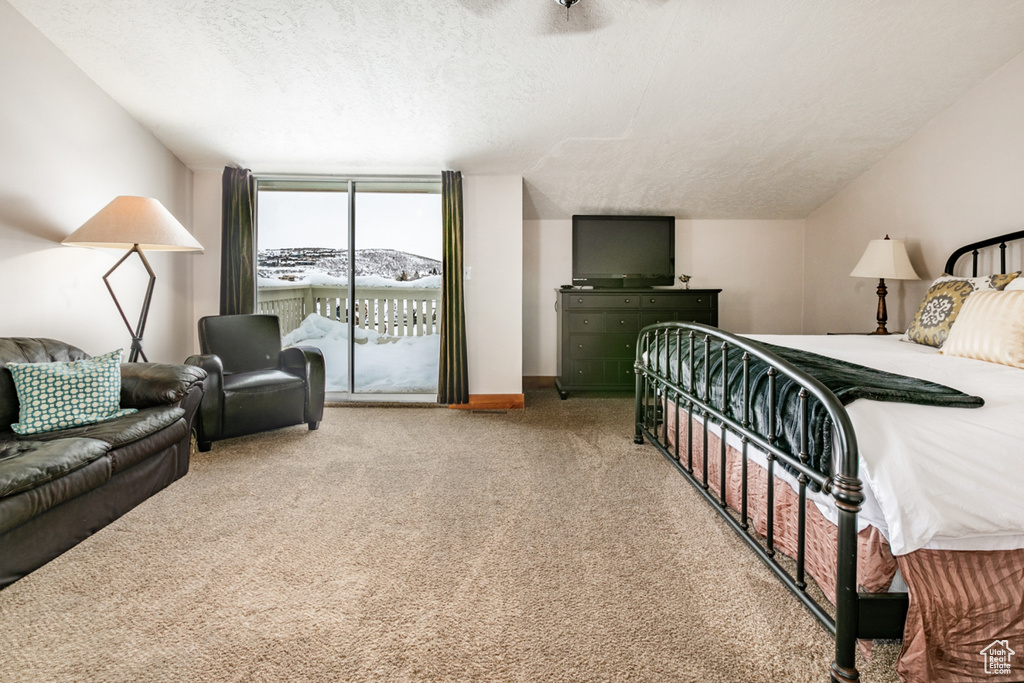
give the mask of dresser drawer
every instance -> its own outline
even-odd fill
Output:
[[[576,386],[600,385],[606,388],[614,386],[618,388],[627,389],[633,386],[635,382],[635,375],[633,367],[634,361],[577,360],[571,363],[571,376],[568,383]]]
[[[614,383],[620,383],[625,387],[630,387],[635,386],[636,373],[634,368],[635,358],[628,361],[621,361],[616,364],[616,376],[609,379]]]
[[[569,330],[572,335],[580,333],[587,334],[605,333],[609,334],[628,333],[637,334],[640,328],[639,322],[641,314],[627,311],[619,312],[595,312],[577,312],[569,313]]]
[[[572,309],[636,309],[641,307],[641,295],[636,293],[626,294],[594,294],[589,292],[585,294],[567,294],[565,298],[567,308]]]
[[[701,310],[689,310],[683,311],[675,310],[667,311],[649,311],[641,313],[641,326],[644,327],[658,323],[682,321],[685,322],[694,322],[706,324],[713,324],[713,312],[710,310],[705,311]]]
[[[645,294],[641,296],[641,306],[646,309],[704,309],[709,310],[713,307],[714,295],[705,293],[695,293],[676,292],[670,294],[666,293],[662,294],[657,293]]]
[[[597,360],[576,360],[571,363],[571,375],[568,379],[568,383],[578,385],[599,385],[605,383],[605,361]]]
[[[604,332],[604,314],[601,312],[574,312],[568,314],[569,330],[570,334],[574,336],[578,334],[599,334]]]
[[[572,337],[569,341],[569,354],[571,358],[590,359],[634,359],[637,334],[623,334],[589,335],[580,334]]]

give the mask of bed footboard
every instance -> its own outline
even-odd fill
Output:
[[[843,683],[859,680],[855,659],[857,638],[901,638],[907,603],[906,597],[858,593],[857,576],[858,530],[857,516],[864,498],[858,472],[857,442],[850,418],[837,398],[819,381],[754,342],[702,324],[679,322],[648,326],[640,332],[636,354],[635,442],[641,445],[646,438],[685,476],[737,533],[835,638],[835,654],[830,679]],[[835,502],[838,518],[835,576],[835,618],[807,590],[806,557],[806,505],[809,486],[826,492]],[[795,475],[799,500],[795,562],[782,562],[778,556],[774,534],[777,465]],[[764,539],[752,527],[748,510],[748,466],[751,446],[761,451],[767,460],[767,525]],[[810,467],[808,451],[811,403],[819,403],[832,426],[832,471],[827,475]],[[741,487],[738,505],[727,506],[727,442],[731,440],[741,455]],[[798,389],[795,401],[780,401],[777,383],[787,377]],[[798,425],[796,448],[792,448],[793,439],[781,439],[776,425]],[[720,433],[718,453],[709,453],[708,427]],[[720,481],[709,482],[709,458],[716,467]],[[752,383],[752,365],[762,370],[756,383]],[[685,437],[680,432],[681,415],[687,425]],[[669,433],[670,422],[674,424],[674,434]],[[694,438],[694,429],[704,431]],[[755,425],[769,425],[759,431]]]

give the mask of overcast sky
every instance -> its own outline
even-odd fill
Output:
[[[346,192],[308,192],[262,191],[259,195],[258,218],[259,222],[258,249],[309,247],[347,248],[348,196]],[[441,194],[356,193],[356,249],[387,248],[441,260]]]

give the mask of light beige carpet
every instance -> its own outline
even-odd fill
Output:
[[[826,681],[833,641],[652,447],[632,444],[631,399],[576,397],[561,402],[554,391],[529,393],[526,409],[502,414],[411,408],[330,407],[318,432],[299,427],[215,444],[212,452],[195,456],[190,474],[107,528],[0,594],[0,681],[321,681]],[[877,653],[863,681],[893,680],[891,646]]]

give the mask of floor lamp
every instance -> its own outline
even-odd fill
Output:
[[[887,236],[883,239],[870,241],[864,254],[851,273],[851,277],[860,277],[879,278],[877,293],[878,297],[877,320],[878,326],[873,334],[884,335],[890,334],[886,328],[887,312],[885,299],[887,292],[885,278],[903,280],[920,280],[910,261],[903,240],[892,240]]]
[[[144,361],[149,361],[142,349],[142,341],[156,277],[143,251],[201,251],[203,247],[157,199],[131,196],[118,196],[63,241],[63,245],[108,248],[129,248],[126,252],[102,278],[132,338],[128,362],[136,362],[140,355]],[[138,255],[149,276],[149,281],[137,326],[133,328],[117,298],[108,278],[133,252]]]

